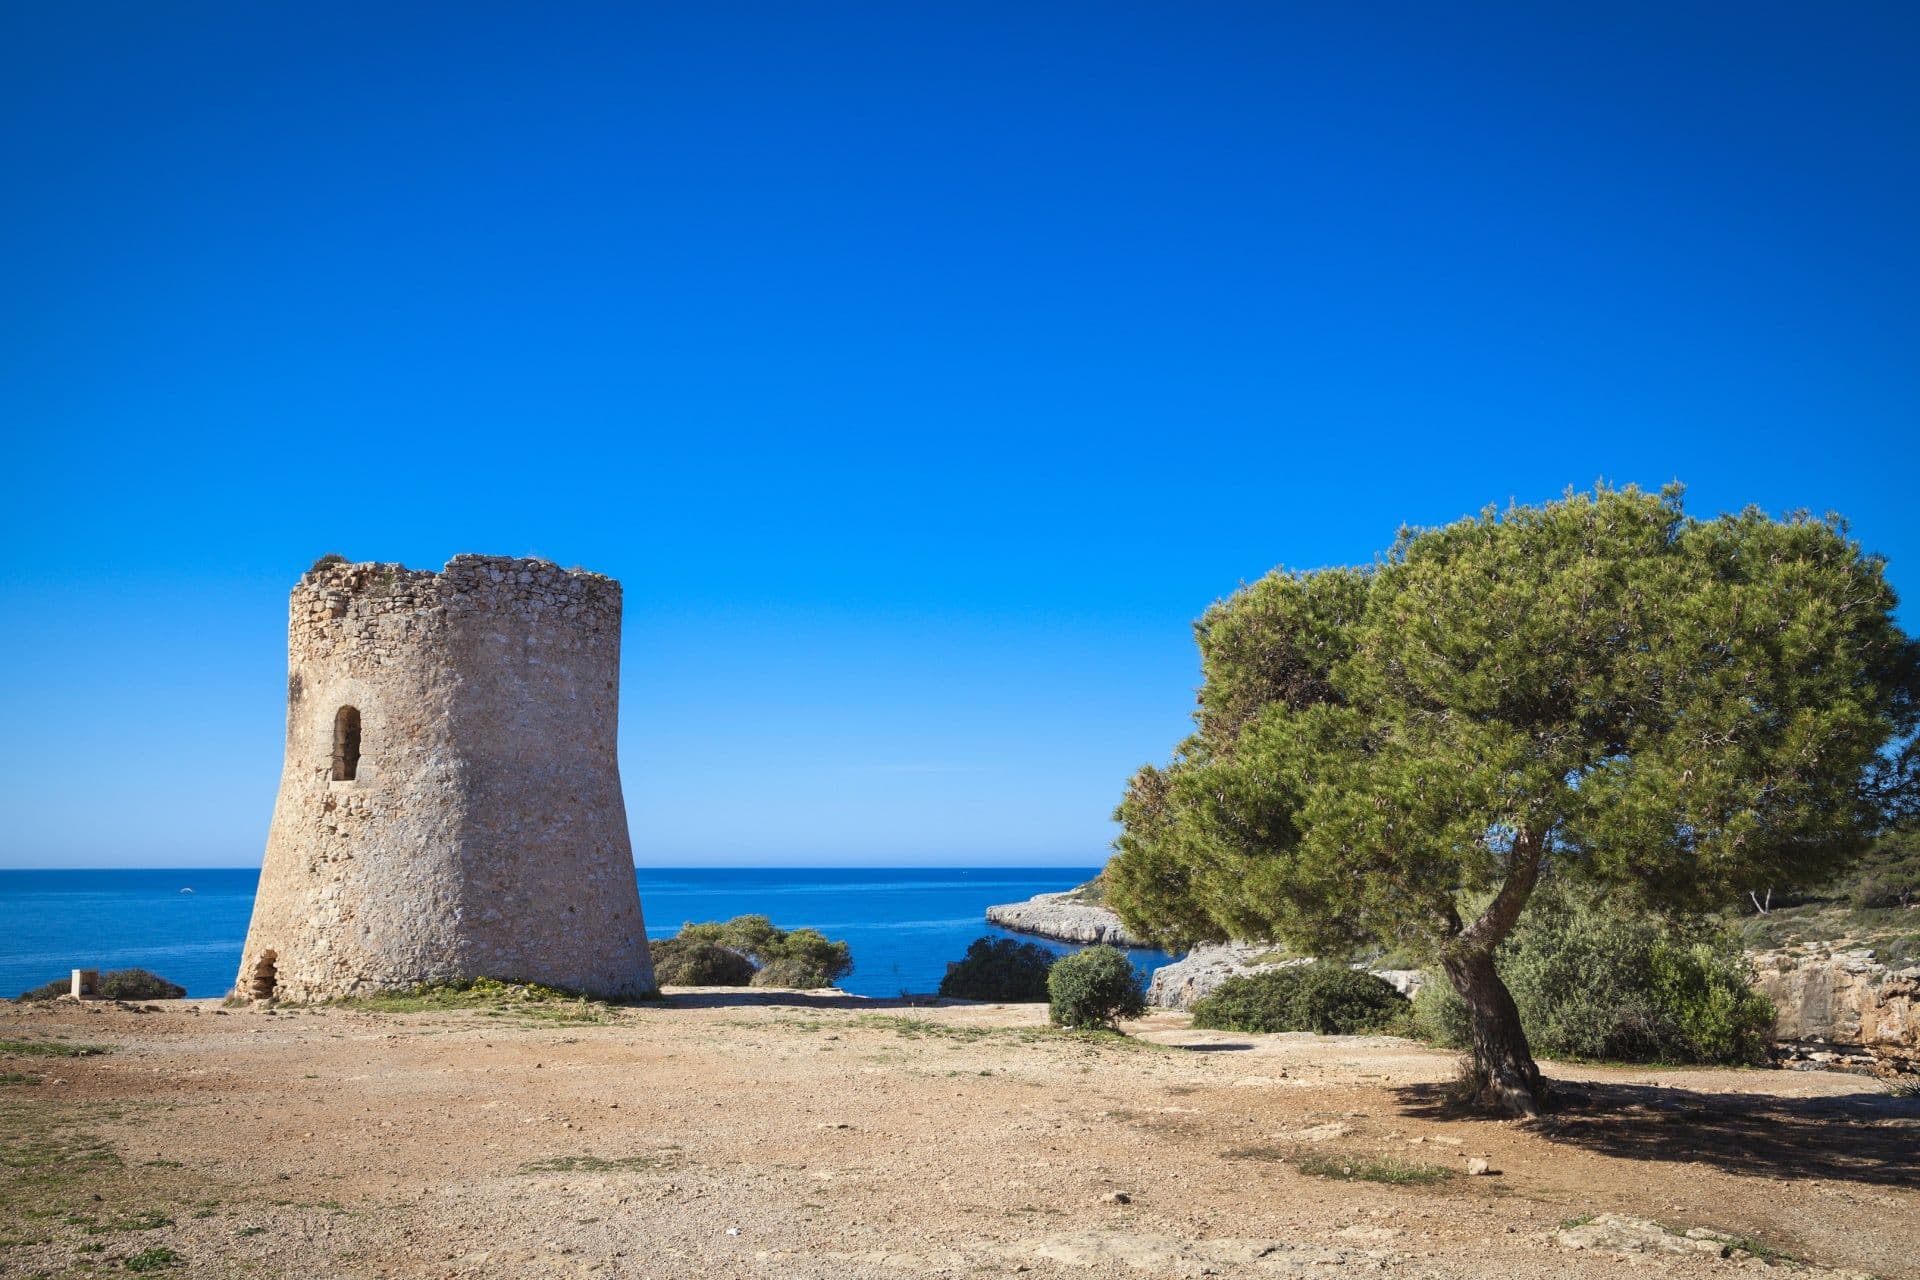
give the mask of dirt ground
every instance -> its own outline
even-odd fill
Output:
[[[519,1013],[224,1009],[210,1000],[132,1007],[0,1005],[0,1275],[150,1272],[167,1275],[768,1277],[1127,1276],[1701,1277],[1806,1274],[1786,1257],[1893,1279],[1920,1275],[1920,1106],[1862,1078],[1830,1074],[1548,1066],[1555,1080],[1584,1082],[1569,1106],[1540,1126],[1447,1117],[1439,1106],[1452,1058],[1402,1040],[1192,1032],[1183,1014],[1154,1014],[1126,1041],[1097,1042],[1046,1031],[1040,1006],[908,1007],[896,1002],[715,991],[567,1020]],[[1740,1252],[1572,1248],[1575,1227],[1608,1213],[1742,1237]]]

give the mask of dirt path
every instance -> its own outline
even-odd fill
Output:
[[[1555,1079],[1589,1081],[1586,1100],[1541,1128],[1441,1118],[1434,1107],[1453,1060],[1402,1040],[1193,1033],[1181,1014],[1155,1014],[1132,1043],[1092,1043],[1048,1032],[1038,1006],[921,1008],[731,993],[688,997],[573,1024],[507,1014],[225,1010],[201,1000],[145,1013],[110,1007],[0,1007],[0,1038],[56,1047],[105,1046],[96,1056],[1,1055],[0,1276],[79,1275],[152,1265],[163,1275],[899,1277],[1021,1274],[1038,1277],[1287,1276],[1610,1277],[1630,1267],[1606,1246],[1611,1218],[1571,1230],[1604,1246],[1576,1250],[1560,1239],[1569,1226],[1607,1213],[1750,1238],[1758,1248],[1893,1279],[1920,1275],[1920,1106],[1856,1077],[1798,1073],[1549,1068]],[[1698,1277],[1793,1274],[1657,1233],[1631,1273]],[[1485,1159],[1497,1173],[1466,1177],[1469,1159]]]

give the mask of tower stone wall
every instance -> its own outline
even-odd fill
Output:
[[[376,563],[323,563],[304,575],[291,594],[285,763],[236,992],[244,996],[306,1001],[482,976],[531,981],[614,999],[644,994],[654,987],[615,753],[622,590],[614,579],[538,561],[462,555],[438,573]]]

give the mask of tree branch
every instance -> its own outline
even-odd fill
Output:
[[[1509,935],[1537,883],[1545,842],[1541,837],[1524,828],[1516,833],[1508,860],[1507,874],[1499,891],[1484,912],[1458,935],[1455,948],[1462,951],[1490,951]]]

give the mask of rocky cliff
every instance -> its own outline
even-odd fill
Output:
[[[1148,1003],[1154,1007],[1185,1010],[1230,978],[1311,961],[1299,958],[1268,958],[1277,955],[1270,944],[1229,943],[1200,945],[1179,961],[1154,970],[1149,986]],[[1424,975],[1418,970],[1370,970],[1410,997],[1417,992]]]
[[[1775,1042],[1787,1065],[1799,1063],[1830,1067],[1860,1067],[1909,1072],[1920,1071],[1920,965],[1895,970],[1876,961],[1869,950],[1813,945],[1755,955],[1756,985],[1776,1006]]]
[[[1142,947],[1146,944],[1128,931],[1114,912],[1105,906],[1076,897],[1082,890],[1072,890],[1058,893],[1042,894],[1022,903],[990,906],[985,913],[989,923],[1005,929],[1078,944],[1106,944],[1121,947]]]

